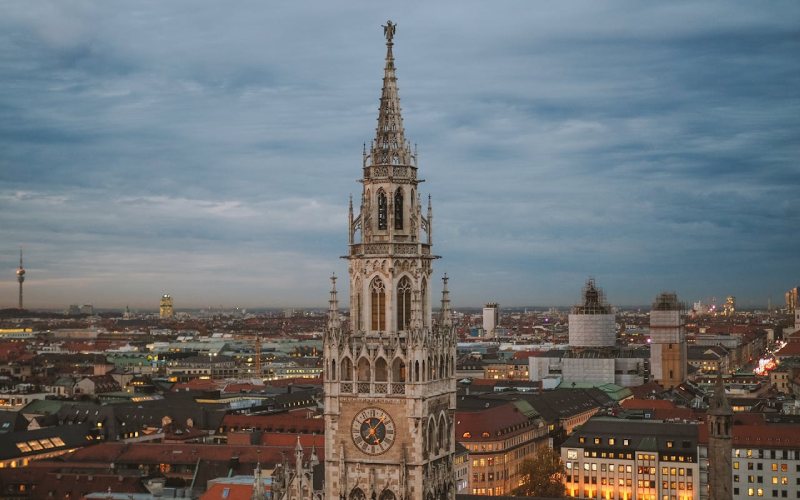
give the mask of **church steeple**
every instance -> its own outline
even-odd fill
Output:
[[[724,383],[720,372],[717,377],[715,384],[714,391],[709,403],[709,414],[717,416],[731,416],[733,412],[725,393]]]
[[[431,284],[433,260],[431,230],[432,206],[428,199],[427,218],[421,203],[416,154],[405,137],[399,101],[393,47],[396,25],[389,20],[383,27],[387,47],[376,135],[363,152],[360,206],[356,215],[352,196],[348,206],[348,264],[350,328],[339,323],[336,283],[332,277],[327,328],[323,345],[325,373],[325,499],[356,498],[406,499],[411,498],[454,499],[453,476],[455,393],[455,340],[450,323],[434,324],[431,311]],[[444,308],[450,307],[445,286]]]
[[[387,49],[385,62],[382,92],[381,96],[376,137],[371,146],[371,157],[373,165],[410,165],[412,156],[410,145],[405,138],[397,85],[397,80],[393,52],[393,39],[397,25],[387,20],[387,24],[383,26]]]

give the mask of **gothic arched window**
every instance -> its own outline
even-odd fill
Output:
[[[360,488],[356,487],[351,492],[349,496],[349,500],[365,500],[367,499],[366,495]]]
[[[401,331],[403,330],[407,330],[410,324],[411,316],[411,283],[408,277],[404,277],[398,282],[397,295],[397,329]]]
[[[351,381],[353,376],[353,372],[352,363],[350,358],[346,357],[342,359],[341,368],[341,375],[340,380],[345,381]]]
[[[395,193],[394,200],[394,229],[399,230],[403,230],[403,197],[402,188],[398,188]]]
[[[375,382],[388,382],[388,365],[385,359],[379,356],[375,362]]]
[[[387,489],[385,489],[381,494],[379,500],[396,500],[396,498],[395,494],[391,491]]]
[[[449,446],[448,439],[447,424],[445,419],[443,415],[440,415],[439,419],[438,430],[438,445],[440,450],[446,451]]]
[[[394,359],[392,366],[392,382],[397,383],[406,381],[406,367],[404,362],[398,357]]]
[[[357,368],[357,380],[360,382],[369,382],[371,377],[370,370],[370,363],[368,359],[362,356],[358,361]]]
[[[435,454],[437,449],[436,432],[435,422],[430,419],[428,427],[427,440],[428,450],[430,454]]]
[[[378,192],[378,230],[387,230],[387,198],[385,193],[382,190]]]
[[[375,277],[370,284],[371,296],[371,331],[386,331],[385,324],[386,320],[385,305],[386,293],[383,281],[379,278]]]

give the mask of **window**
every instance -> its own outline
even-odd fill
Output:
[[[397,297],[397,326],[398,330],[407,330],[410,325],[411,315],[411,283],[408,277],[404,277],[398,282]]]
[[[386,195],[383,191],[379,191],[378,196],[378,230],[387,230],[387,200]]]
[[[357,283],[357,287],[358,291],[356,294],[356,309],[355,313],[356,321],[356,330],[361,332],[363,328],[362,315],[362,299],[360,287],[360,283]]]
[[[398,188],[395,194],[394,199],[394,228],[398,230],[403,230],[403,197],[402,188]]]
[[[608,444],[613,446],[614,444],[615,446],[615,438],[609,438],[608,443]]]
[[[384,283],[380,278],[376,277],[372,280],[371,287],[371,330],[376,331],[385,331],[385,298],[386,296]]]
[[[623,439],[623,446],[629,446],[629,439]]]

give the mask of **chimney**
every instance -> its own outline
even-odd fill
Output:
[[[164,492],[165,480],[164,478],[155,478],[149,480],[145,485],[146,489],[150,492],[153,497],[162,497]]]

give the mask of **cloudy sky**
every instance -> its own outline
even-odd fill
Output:
[[[743,306],[782,302],[784,290],[800,284],[800,210],[800,2],[328,2],[198,1],[58,2],[0,1],[0,271],[0,307],[15,307],[17,251],[22,244],[27,258],[26,307],[92,303],[97,307],[154,308],[161,293],[172,293],[177,306],[325,306],[330,272],[345,275],[347,195],[358,194],[362,143],[374,136],[385,48],[381,26],[389,17],[398,24],[395,51],[407,138],[418,144],[423,192],[433,195],[436,273],[449,272],[454,305],[567,305],[576,302],[585,279],[594,275],[613,305],[648,304],[660,290],[675,290],[686,301],[735,295]]]

